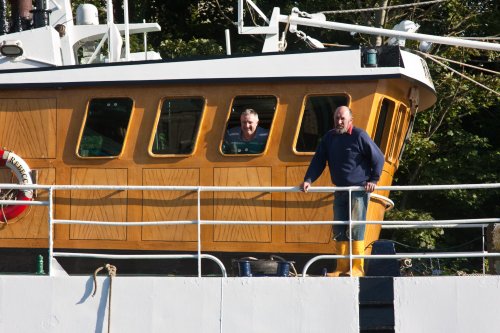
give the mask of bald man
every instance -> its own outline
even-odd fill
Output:
[[[341,106],[334,111],[334,128],[326,133],[319,145],[311,162],[304,178],[304,182],[300,185],[302,191],[307,192],[313,182],[322,174],[327,161],[332,181],[336,186],[363,186],[366,191],[353,191],[351,197],[351,220],[356,221],[362,221],[366,219],[366,212],[369,199],[369,193],[373,192],[382,172],[384,161],[384,155],[366,132],[353,126],[353,120],[352,111],[346,106]],[[349,235],[349,228],[345,225],[333,225],[333,235],[337,254],[345,255],[349,254],[349,237],[353,242],[353,254],[364,254],[364,243],[365,225],[356,225],[352,227],[352,235]],[[337,191],[334,197],[334,221],[349,221],[349,196],[347,191]],[[363,259],[354,259],[352,273],[349,269],[349,261],[345,259],[338,259],[335,271],[327,276],[364,276]]]

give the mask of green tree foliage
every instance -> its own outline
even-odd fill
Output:
[[[432,61],[428,61],[438,96],[438,101],[432,109],[418,114],[413,137],[408,144],[395,180],[397,184],[436,184],[487,183],[498,182],[499,176],[500,155],[498,129],[500,124],[499,99],[497,95],[476,85],[470,81]],[[500,213],[498,202],[499,191],[472,190],[453,190],[455,191],[412,192],[396,193],[393,197],[399,204],[395,215],[410,217],[414,209],[427,212],[435,219],[453,219],[498,217]],[[493,36],[498,30],[498,21],[491,18],[498,17],[499,12],[498,5],[491,1],[478,2],[448,1],[423,17],[421,22],[422,32],[449,36],[466,37]],[[435,46],[431,53],[442,57],[497,71],[499,64],[494,52],[490,52],[446,46]],[[464,244],[460,251],[481,249],[481,229],[446,229],[442,239],[443,247]],[[500,85],[499,75],[475,69],[447,63],[447,65],[498,92]],[[460,266],[466,270],[476,270],[480,267],[463,267],[466,263],[474,262],[460,260]],[[449,266],[458,266],[455,260]],[[477,242],[468,243],[472,239]]]

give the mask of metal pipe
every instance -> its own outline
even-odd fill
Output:
[[[377,255],[373,254],[369,255],[319,255],[312,258],[304,265],[302,276],[305,277],[307,276],[307,272],[310,266],[315,262],[319,260],[330,259],[334,259],[347,258],[351,257],[354,259],[362,258],[367,259],[403,259],[410,258],[414,259],[429,258],[470,258],[493,257],[500,257],[500,253],[472,252],[444,252],[436,253],[404,253],[388,255]]]
[[[220,267],[221,271],[223,277],[227,277],[227,272],[223,263],[216,257],[212,255],[206,254],[201,254],[200,256],[193,254],[174,254],[170,255],[164,254],[154,254],[150,255],[140,254],[126,254],[122,255],[112,254],[104,254],[86,253],[64,252],[54,252],[53,255],[55,257],[64,257],[87,258],[114,259],[208,259],[214,261]]]
[[[145,191],[156,190],[187,191],[197,191],[198,187],[202,192],[270,192],[300,192],[299,186],[288,186],[264,187],[250,186],[244,187],[230,186],[226,187],[220,186],[125,186],[103,185],[38,185],[34,184],[29,186],[9,183],[2,183],[0,187],[4,188],[23,189],[44,189],[53,188],[57,190],[147,190]],[[487,183],[483,184],[471,184],[449,185],[421,185],[399,186],[377,186],[375,190],[401,191],[414,190],[442,190],[465,189],[489,189],[500,188],[500,183]],[[364,187],[360,186],[348,187],[310,187],[309,192],[321,193],[334,192],[351,190],[356,191],[364,191]]]
[[[450,37],[443,37],[425,34],[405,32],[380,28],[366,27],[357,25],[326,21],[322,21],[306,18],[302,18],[294,16],[280,15],[279,21],[283,23],[287,23],[306,26],[323,28],[342,31],[363,33],[373,35],[379,35],[389,37],[402,38],[448,45],[496,51],[500,51],[500,44],[489,43]]]
[[[145,60],[148,60],[147,47],[147,34],[145,31],[143,34],[143,42],[144,48]],[[143,18],[143,23],[147,22],[144,19]]]
[[[47,7],[48,5],[45,0],[36,0],[35,3],[35,9],[33,10],[34,16],[33,15],[34,24],[34,28],[38,28],[50,25],[49,24],[49,18],[48,16],[50,11],[49,11]]]
[[[226,53],[227,55],[231,55],[231,50],[230,35],[230,31],[229,29],[225,29],[225,33],[226,49]]]
[[[200,189],[198,189],[197,194],[197,240],[198,266],[198,277],[201,277],[201,222],[200,224],[201,216],[201,193]]]
[[[114,48],[112,44],[111,31],[111,25],[114,23],[113,8],[112,0],[107,0],[107,7],[106,5],[107,13],[107,24],[108,32],[107,30],[108,42],[108,61],[111,62],[114,57]]]
[[[49,231],[48,229],[49,234],[48,236],[49,240],[49,244],[48,265],[48,276],[52,276],[53,272],[52,267],[52,260],[54,253],[53,249],[54,245],[54,239],[53,241],[54,236],[53,215],[53,190],[54,189],[50,188],[48,194],[48,199],[49,203],[48,208],[48,223]]]
[[[130,61],[130,39],[129,20],[128,1],[129,0],[124,0],[124,10],[125,38],[125,57],[126,61]]]
[[[6,15],[7,13],[6,0],[0,0],[0,36],[5,34],[8,33],[7,19]]]

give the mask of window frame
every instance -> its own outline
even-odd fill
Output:
[[[115,96],[111,97],[107,96],[108,97],[93,97],[88,99],[86,103],[85,111],[79,133],[75,152],[76,156],[81,159],[118,159],[122,157],[126,145],[128,140],[129,132],[130,127],[133,121],[132,120],[135,112],[136,100],[129,96]],[[105,100],[108,99],[128,99],[132,101],[131,109],[129,119],[123,141],[121,149],[118,155],[108,156],[83,156],[79,154],[80,147],[83,135],[87,122],[90,105],[93,100]]]
[[[403,146],[406,139],[409,128],[410,120],[410,108],[403,103],[400,103],[397,109],[397,115],[396,119],[394,123],[394,131],[393,140],[391,140],[390,153],[388,157],[390,162],[395,163],[399,162],[400,156],[400,152]],[[403,134],[403,130],[406,126],[406,130]]]
[[[345,92],[337,92],[335,93],[326,94],[324,93],[320,93],[306,94],[302,99],[300,114],[299,115],[295,133],[292,143],[292,151],[294,155],[301,156],[311,156],[315,154],[315,151],[305,152],[301,151],[297,151],[296,146],[297,148],[297,142],[299,138],[300,132],[305,111],[308,99],[311,97],[327,97],[344,96],[346,99],[346,105],[351,109],[352,99],[351,95]],[[332,118],[332,123],[334,122]]]
[[[222,136],[220,140],[218,150],[221,155],[227,157],[256,157],[265,155],[268,151],[269,147],[269,143],[271,139],[276,118],[276,115],[279,111],[280,100],[279,96],[272,94],[240,94],[232,97],[230,105],[226,115],[225,126],[224,124]],[[275,109],[271,121],[269,128],[269,134],[264,148],[261,153],[231,154],[224,153],[222,149],[226,133],[229,129],[228,125],[231,118],[231,111],[233,108],[234,103],[237,98],[254,97],[258,96],[273,97],[276,99]],[[261,120],[260,117],[261,113],[257,110],[256,110],[259,114],[259,124]]]
[[[384,156],[385,161],[390,161],[390,146],[391,140],[389,140],[394,127],[396,111],[398,109],[399,103],[395,100],[384,95],[380,99],[378,104],[376,118],[374,122],[374,127],[372,133],[372,139],[382,152]],[[382,109],[383,104],[385,100],[389,101],[393,107],[388,110],[384,123],[383,132],[382,130],[380,146],[376,141],[376,137],[378,128],[378,124],[380,117]]]
[[[158,105],[152,129],[147,151],[148,151],[148,155],[154,158],[179,157],[187,157],[192,156],[196,153],[198,146],[199,138],[206,111],[207,102],[207,98],[202,95],[179,95],[177,96],[166,96],[161,98]],[[198,98],[203,100],[203,105],[201,110],[201,114],[197,128],[197,132],[194,138],[194,143],[192,152],[187,154],[157,154],[153,152],[153,147],[155,136],[160,119],[163,105],[166,100],[173,99],[194,99]]]

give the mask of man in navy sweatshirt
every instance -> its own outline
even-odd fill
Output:
[[[322,174],[327,161],[332,181],[337,186],[364,186],[365,191],[352,191],[351,200],[351,220],[356,221],[362,221],[366,219],[366,212],[369,199],[369,193],[373,192],[380,177],[384,163],[384,155],[366,132],[352,125],[352,111],[346,106],[340,106],[334,112],[334,128],[326,133],[319,145],[311,162],[304,178],[304,182],[300,185],[302,191],[307,192],[315,180]],[[347,255],[349,251],[349,238],[353,239],[353,255],[364,255],[364,243],[365,225],[356,225],[352,227],[352,235],[349,235],[349,228],[345,225],[333,225],[333,236],[335,241],[336,253],[340,255]],[[349,259],[338,259],[335,271],[326,275],[331,276],[364,276],[363,259],[354,259],[352,273],[349,269]],[[349,221],[349,196],[347,191],[336,191],[334,198],[334,221]]]

